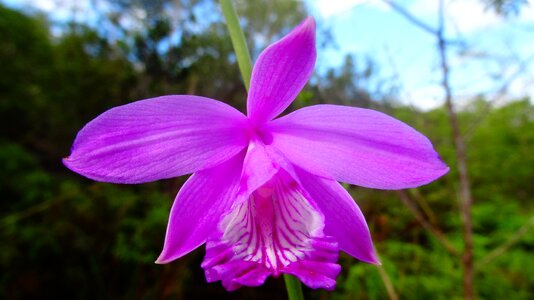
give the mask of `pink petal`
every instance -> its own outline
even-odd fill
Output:
[[[248,198],[251,194],[270,180],[282,169],[288,172],[292,177],[296,179],[295,172],[292,165],[283,155],[280,151],[270,146],[266,146],[263,142],[254,137],[250,140],[245,158],[241,177],[240,194],[241,199]]]
[[[165,96],[135,102],[108,110],[86,125],[78,134],[74,142],[71,155],[64,159],[64,164],[72,170],[94,180],[118,183],[138,183],[179,176],[214,166],[234,156],[246,146],[248,142],[245,127],[247,123],[246,117],[238,111],[224,103],[208,98],[193,96]]]
[[[380,264],[375,253],[369,230],[364,217],[361,211],[355,202],[344,188],[336,181],[319,177],[297,168],[297,173],[304,188],[310,195],[325,216],[325,234],[333,236],[337,241],[340,249],[354,257],[365,262],[373,264]]]
[[[270,180],[278,171],[279,167],[272,159],[268,148],[262,143],[254,139],[252,139],[249,144],[245,158],[243,168],[241,179],[241,185],[240,192],[244,198],[248,198],[250,194]]]
[[[253,287],[262,285],[271,273],[268,269],[254,262],[238,260],[231,260],[233,253],[232,249],[223,244],[212,245],[209,241],[207,244],[207,249],[211,249],[207,253],[202,266],[205,270],[206,278],[208,282],[222,281],[224,288],[229,291],[235,290],[243,286]],[[223,253],[232,253],[227,259],[218,254],[220,250]]]
[[[194,173],[183,186],[177,196],[171,210],[163,250],[156,263],[167,263],[188,253],[204,243],[207,237],[215,231],[222,217],[235,201],[238,189],[244,153],[240,153],[233,158],[213,168]]]
[[[261,124],[272,119],[286,109],[295,98],[307,82],[312,74],[316,58],[315,41],[315,23],[313,18],[309,17],[291,32],[279,41],[266,48],[260,55],[253,68],[247,106],[248,115],[254,124]]]
[[[305,260],[294,263],[286,268],[285,273],[294,275],[304,284],[313,289],[322,288],[331,291],[335,289],[336,282],[335,278],[339,275],[341,268],[339,264],[319,261],[320,262]]]
[[[329,105],[316,105],[301,109],[267,124],[268,128],[272,134],[272,146],[280,150],[290,161],[314,174],[366,187],[384,189],[399,189],[416,187],[430,182],[447,173],[449,169],[440,159],[429,140],[414,129],[398,120],[377,111],[352,107]]]
[[[278,276],[283,273],[294,274],[310,287],[332,289],[335,285],[335,280],[341,268],[336,263],[338,255],[337,241],[330,236],[325,236],[323,232],[324,224],[324,217],[313,201],[296,181],[285,170],[281,170],[272,179],[253,192],[247,200],[233,207],[219,225],[218,230],[209,239],[206,246],[206,255],[202,266],[205,270],[208,281],[222,280],[225,287],[230,290],[236,289],[242,285],[255,286],[263,283],[267,275]]]

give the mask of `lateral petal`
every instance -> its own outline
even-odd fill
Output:
[[[290,105],[307,82],[312,74],[316,59],[315,38],[315,22],[313,18],[309,17],[282,39],[266,48],[259,56],[253,68],[251,79],[250,89],[247,102],[247,109],[248,115],[253,123],[257,124],[261,124],[272,119],[282,112]]]
[[[245,127],[247,121],[245,116],[225,103],[207,98],[195,96],[176,95],[159,97],[135,102],[110,109],[87,124],[78,134],[72,147],[71,155],[63,160],[64,164],[72,170],[94,180],[116,183],[138,183],[179,176],[212,167],[225,161],[235,155],[247,146],[248,140]]]
[[[303,108],[267,124],[268,128],[272,134],[272,146],[278,149],[293,163],[314,174],[365,187],[384,189],[396,189],[411,188],[426,184],[447,173],[449,169],[441,160],[428,139],[408,125],[385,114],[372,110],[352,107],[331,105],[317,105]]]
[[[244,151],[231,159],[213,168],[194,173],[187,181],[179,192],[173,204],[170,215],[163,250],[156,262],[161,263],[167,263],[184,255],[203,244],[210,235],[217,229],[217,225],[225,213],[232,205],[236,201],[244,155]]]
[[[302,185],[316,203],[325,217],[325,234],[334,237],[338,243],[340,249],[354,257],[362,261],[373,264],[380,264],[375,253],[369,230],[363,214],[355,202],[345,189],[340,184],[333,180],[319,177],[311,174],[301,169],[297,168],[297,173]]]

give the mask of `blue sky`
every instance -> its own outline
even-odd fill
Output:
[[[425,109],[436,107],[443,103],[443,92],[440,86],[441,76],[435,37],[414,25],[381,1],[343,0],[308,0],[306,3],[318,20],[319,26],[326,26],[332,30],[339,47],[319,54],[318,62],[320,67],[339,64],[345,53],[354,54],[358,56],[370,56],[377,62],[381,70],[380,75],[395,80],[401,88],[401,101]],[[461,48],[453,45],[448,53],[451,67],[451,79],[456,100],[460,105],[477,95],[485,95],[489,98],[495,98],[495,90],[517,72],[519,68],[525,68],[519,77],[515,75],[508,92],[509,98],[527,96],[534,96],[534,61],[534,16],[534,10],[532,6],[523,7],[520,15],[505,20],[484,7],[481,1],[473,0],[446,1],[446,32],[449,38],[462,43],[468,51],[460,53]],[[405,1],[397,0],[401,4],[415,16],[432,27],[436,27],[438,0],[417,0]],[[500,73],[504,78],[497,78]]]
[[[318,71],[340,64],[346,54],[353,54],[361,58],[370,57],[379,65],[379,77],[393,80],[400,89],[401,102],[425,109],[436,107],[443,103],[443,92],[440,86],[441,76],[435,38],[426,32],[415,26],[380,0],[304,0],[305,4],[317,20],[318,27],[329,28],[333,34],[336,44],[318,53]],[[523,7],[520,15],[505,20],[486,9],[480,0],[446,0],[447,38],[460,42],[470,51],[466,53],[460,53],[461,48],[453,45],[448,52],[451,66],[451,79],[456,103],[461,104],[478,95],[485,95],[489,98],[495,98],[495,90],[522,68],[519,76],[514,76],[506,97],[498,101],[504,102],[509,98],[528,96],[534,99],[534,8],[530,6]],[[91,19],[89,1],[23,0],[2,0],[12,6],[21,7],[28,5],[55,14],[57,19],[66,18],[72,11],[72,7],[77,7],[82,18]],[[437,23],[437,0],[396,0],[415,16],[432,27]]]

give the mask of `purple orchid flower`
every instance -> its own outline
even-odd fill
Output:
[[[204,97],[185,95],[164,96],[135,102],[111,109],[87,124],[78,134],[73,144],[71,156],[64,159],[64,164],[72,170],[94,180],[115,183],[141,183],[193,173],[178,193],[171,210],[164,247],[156,263],[168,263],[206,243],[206,256],[202,264],[208,282],[221,280],[227,290],[261,285],[269,275],[292,274],[311,288],[333,289],[340,267],[337,263],[339,249],[366,263],[379,264],[362,211],[338,181],[376,189],[395,189],[412,188],[431,182],[448,171],[428,139],[408,125],[377,111],[334,105],[317,105],[304,108],[279,118],[273,119],[286,109],[305,85],[312,73],[316,59],[314,19],[310,17],[279,41],[262,51],[253,69],[247,104],[247,116],[224,103]]]

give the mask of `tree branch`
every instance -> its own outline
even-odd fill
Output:
[[[397,294],[391,281],[389,276],[385,270],[382,265],[377,265],[377,269],[382,280],[386,288],[387,293],[390,300],[397,300],[399,299]]]
[[[443,0],[439,0],[438,28],[434,29],[418,19],[401,6],[390,0],[382,0],[389,5],[389,6],[415,25],[420,28],[431,34],[437,39],[439,56],[441,61],[442,81],[441,85],[445,93],[445,104],[447,111],[451,128],[456,157],[459,176],[460,194],[459,193],[460,207],[460,212],[463,222],[463,230],[464,248],[462,256],[462,262],[464,273],[463,283],[464,291],[464,299],[474,299],[474,274],[473,251],[473,229],[471,211],[472,199],[467,167],[465,143],[460,131],[456,113],[454,109],[452,91],[449,80],[449,64],[447,58],[447,43],[444,35],[445,27],[445,17]]]
[[[436,35],[441,63],[442,77],[442,86],[445,93],[445,102],[452,131],[453,138],[459,176],[460,194],[460,212],[463,222],[463,230],[464,248],[462,258],[462,262],[464,273],[463,281],[464,295],[464,299],[474,299],[474,273],[473,250],[473,229],[471,209],[472,203],[472,198],[468,174],[466,153],[464,140],[461,134],[457,118],[452,99],[452,92],[449,80],[449,66],[447,58],[444,34],[445,29],[443,0],[439,0],[439,23]]]
[[[433,35],[437,35],[437,30],[433,28],[427,24],[423,22],[414,16],[407,10],[403,7],[395,2],[396,1],[386,0],[381,0],[384,2],[415,25]]]
[[[532,54],[523,60],[516,71],[505,79],[499,87],[495,91],[492,99],[487,101],[487,105],[484,110],[480,115],[468,128],[465,134],[465,139],[469,141],[474,134],[476,130],[488,115],[492,107],[496,105],[506,94],[510,85],[521,75],[528,69],[529,65],[534,59],[534,54]]]
[[[457,256],[458,254],[456,250],[449,241],[440,230],[428,222],[423,216],[417,207],[417,206],[404,190],[398,190],[397,193],[401,201],[412,213],[418,222],[436,238],[436,239],[448,252],[454,256]]]

